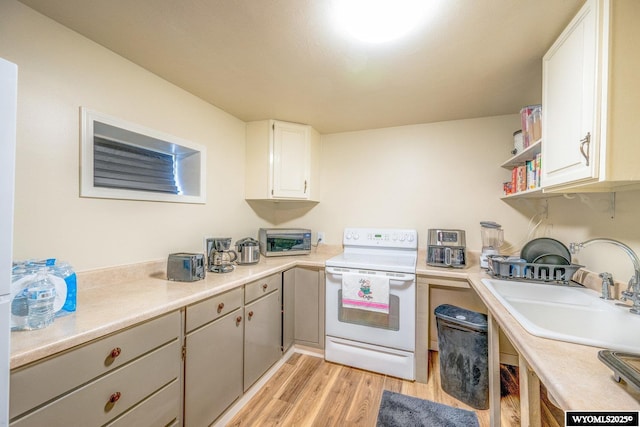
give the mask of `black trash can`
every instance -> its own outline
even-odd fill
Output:
[[[489,409],[489,399],[488,340],[487,335],[488,323],[486,315],[448,304],[444,304],[437,307],[434,312],[437,324],[441,385],[442,389],[448,394],[477,409]]]

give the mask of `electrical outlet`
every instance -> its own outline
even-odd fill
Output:
[[[210,250],[208,241],[213,237],[210,236],[204,236],[203,239],[203,250],[206,258],[208,256],[209,248]]]
[[[318,231],[317,234],[317,242],[321,242],[319,241],[325,242],[325,233],[322,231]]]

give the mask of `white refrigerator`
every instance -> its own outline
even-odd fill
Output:
[[[16,133],[17,98],[17,65],[0,58],[0,427],[8,427],[9,397],[10,345],[10,294],[13,236],[14,194]]]

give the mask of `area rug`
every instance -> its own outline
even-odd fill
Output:
[[[477,417],[474,412],[457,408],[442,404],[384,390],[383,394],[377,420],[377,427],[405,427],[409,426],[450,427],[468,427],[479,426]]]

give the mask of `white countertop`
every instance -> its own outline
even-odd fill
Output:
[[[560,407],[565,410],[640,410],[640,393],[629,386],[614,381],[611,370],[597,358],[598,348],[537,337],[528,333],[486,287],[480,280],[489,276],[478,269],[469,276],[469,281],[497,322],[518,352],[522,354]],[[640,333],[640,331],[629,331],[629,333]]]
[[[10,368],[14,369],[42,358],[68,349],[186,306],[266,276],[297,266],[307,266],[323,268],[325,259],[336,254],[341,248],[325,247],[306,256],[262,257],[258,264],[238,266],[231,273],[207,273],[205,279],[193,282],[175,282],[166,279],[166,260],[105,269],[78,274],[77,312],[57,318],[51,326],[40,330],[28,331],[16,331],[11,333],[11,353]]]

